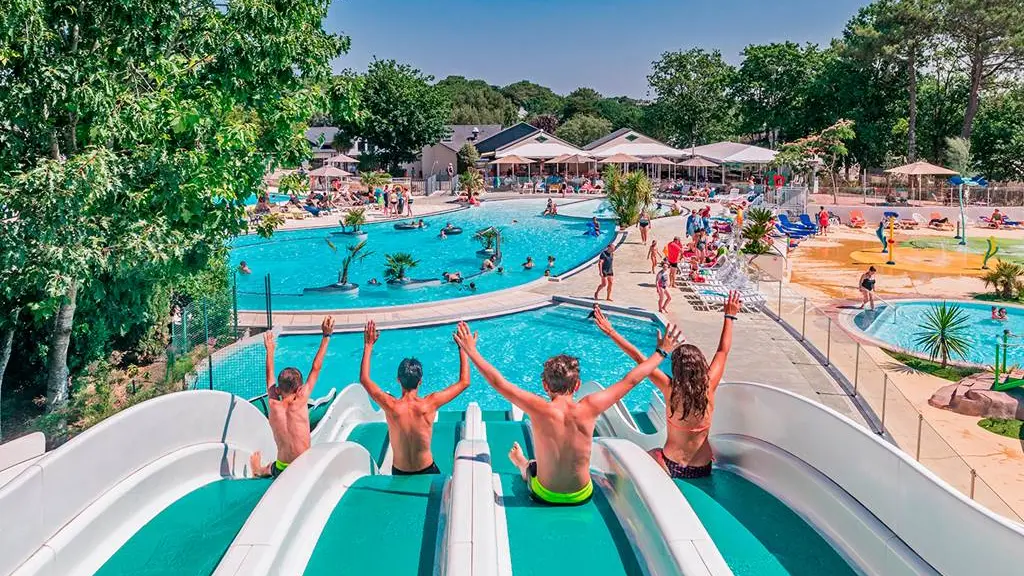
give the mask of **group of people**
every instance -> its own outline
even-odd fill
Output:
[[[999,307],[991,306],[991,319],[999,321],[1008,321],[1008,310],[1004,307]]]
[[[413,215],[413,209],[414,199],[410,191],[402,186],[397,184],[386,184],[381,187],[368,192],[366,199],[366,205],[376,205],[384,217],[393,216],[397,217],[402,216],[408,217]]]
[[[479,334],[461,321],[452,337],[461,362],[456,382],[432,394],[419,395],[424,375],[422,362],[413,357],[402,359],[397,368],[398,395],[387,392],[371,378],[371,359],[381,333],[372,320],[365,325],[359,383],[384,413],[389,433],[393,475],[440,474],[430,448],[437,411],[471,386],[471,364],[491,387],[528,416],[534,442],[535,459],[528,459],[518,442],[508,447],[508,458],[515,464],[532,499],[547,505],[577,505],[589,501],[594,489],[590,474],[591,447],[597,419],[647,377],[665,395],[667,436],[664,447],[651,451],[651,455],[672,478],[695,478],[711,475],[713,455],[708,440],[716,390],[723,374],[732,339],[732,326],[741,305],[738,295],[731,293],[725,306],[723,325],[718,347],[710,364],[696,345],[687,344],[679,328],[669,323],[659,334],[655,348],[646,354],[617,332],[595,303],[592,316],[597,327],[637,364],[615,384],[577,400],[575,396],[581,384],[580,359],[564,354],[554,355],[544,363],[541,378],[544,395],[530,392],[508,381],[478,350]],[[288,367],[275,374],[273,332],[264,333],[269,420],[277,448],[276,460],[265,465],[259,452],[252,454],[250,464],[254,476],[277,477],[310,447],[311,439],[307,402],[317,382],[335,325],[330,315],[321,322],[322,338],[306,379],[296,367]],[[658,367],[666,357],[672,360],[671,376]]]

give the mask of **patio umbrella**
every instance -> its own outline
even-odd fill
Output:
[[[334,166],[326,165],[322,167],[308,172],[309,176],[332,178],[339,178],[353,175],[351,173]]]
[[[675,166],[675,162],[660,156],[656,156],[654,157],[648,158],[642,162],[651,166]],[[657,169],[658,175],[659,180],[661,171],[659,167],[658,171]]]
[[[641,159],[637,157],[622,153],[618,153],[600,160],[599,163],[606,164],[624,164],[624,170],[628,168],[628,164],[641,163]]]
[[[595,161],[594,159],[588,156],[580,154],[576,154],[568,155],[568,154],[561,158],[561,163],[564,163],[568,165],[576,165],[576,174],[579,175],[579,164],[588,164]]]
[[[948,176],[958,175],[956,171],[922,161],[912,163],[887,170],[886,173],[911,176],[917,176],[918,184],[918,196],[920,201],[921,191],[921,176],[925,175]]]
[[[536,162],[530,159],[521,157],[517,155],[514,154],[502,157],[490,162],[489,164],[497,166],[505,166],[528,165],[528,177],[529,175],[529,166]]]
[[[358,160],[344,154],[338,154],[329,158],[324,162],[327,164],[357,164]]]
[[[698,156],[695,156],[678,164],[680,166],[695,168],[703,168],[705,169],[718,166],[718,164],[714,162]]]

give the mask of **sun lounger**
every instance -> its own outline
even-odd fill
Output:
[[[851,210],[849,218],[848,226],[852,228],[862,228],[866,226],[866,221],[863,214],[862,210]]]

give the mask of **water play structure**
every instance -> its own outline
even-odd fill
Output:
[[[1001,392],[1010,390],[1024,386],[1024,378],[1013,376],[1012,371],[1008,369],[1007,362],[1008,350],[1010,346],[1019,347],[1023,345],[1019,343],[1010,343],[1011,337],[1020,339],[1020,336],[1012,336],[1007,329],[1003,334],[1000,340],[997,340],[995,349],[994,374],[994,383],[992,389]]]

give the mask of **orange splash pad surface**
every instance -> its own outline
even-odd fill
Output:
[[[961,276],[965,275],[978,276],[985,272],[982,268],[983,256],[967,252],[960,252],[897,246],[895,250],[895,264],[888,265],[889,254],[881,252],[880,248],[852,251],[850,257],[854,263],[862,265],[874,265],[879,269],[884,267],[892,270],[950,276]],[[994,258],[989,262],[995,264]]]

